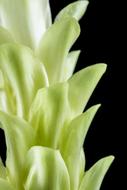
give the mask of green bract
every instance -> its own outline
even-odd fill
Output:
[[[4,130],[6,139],[7,151],[7,156],[5,166],[3,164],[2,160],[0,160],[0,190],[94,190],[99,190],[103,178],[114,158],[113,156],[103,158],[87,171],[85,171],[85,157],[83,149],[84,140],[91,123],[100,105],[96,105],[83,112],[88,101],[97,84],[104,73],[106,69],[106,65],[102,63],[90,66],[72,75],[81,50],[69,52],[72,46],[80,34],[80,27],[78,22],[85,12],[88,4],[87,0],[77,1],[64,8],[56,17],[54,23],[52,23],[50,8],[48,0],[0,0],[0,93],[0,127]]]

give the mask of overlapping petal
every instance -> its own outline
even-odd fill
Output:
[[[49,0],[10,0],[0,0],[0,94],[0,128],[4,129],[7,148],[7,157],[5,167],[0,158],[0,190],[83,190],[99,190],[104,176],[113,160],[113,155],[100,160],[92,167],[87,171],[85,171],[85,155],[83,149],[83,143],[93,118],[100,105],[93,106],[82,114],[93,91],[106,69],[106,64],[98,64],[90,66],[78,72],[72,76],[76,64],[81,50],[69,52],[72,46],[80,34],[80,27],[78,22],[82,17],[86,10],[88,3],[86,0],[80,0],[72,3],[59,12],[55,20],[54,24],[51,25],[51,16]]]
[[[37,47],[40,40],[43,34],[51,24],[51,16],[49,4],[49,0],[11,0],[11,4],[9,0],[1,0],[0,3],[0,17],[1,23],[0,21],[1,26],[2,26],[9,30],[11,34],[16,40],[16,41],[20,43],[28,46],[34,49]]]
[[[38,49],[37,53],[40,59],[44,64],[46,68],[48,74],[50,85],[54,84],[58,82],[61,82],[65,80],[66,70],[66,64],[68,64],[66,61],[68,54],[69,51],[72,46],[78,37],[80,33],[80,28],[78,23],[75,19],[71,17],[68,17],[66,18],[54,23],[47,31],[43,36],[42,40],[41,40],[39,49]],[[75,67],[75,63],[74,66],[72,67]]]
[[[14,187],[18,189],[18,190],[22,189],[23,184],[22,181],[24,175],[22,171],[23,167],[22,169],[24,163],[26,154],[28,150],[34,143],[34,132],[32,127],[25,121],[15,116],[9,115],[3,112],[0,112],[0,127],[4,130],[6,139],[7,149],[7,156],[6,165],[8,177],[8,179]]]
[[[99,65],[94,65],[83,70],[75,74],[68,82],[62,83],[61,83],[39,90],[31,107],[30,112],[29,120],[32,125],[36,130],[38,142],[40,145],[47,146],[54,148],[58,148],[59,137],[64,126],[68,125],[71,119],[72,119],[76,116],[82,113],[84,106],[88,101],[94,89],[105,70],[106,66],[103,64],[97,64]]]
[[[62,134],[64,134],[60,148],[61,151],[69,172],[71,185],[71,189],[76,190],[78,189],[80,181],[80,174],[81,170],[80,169],[84,170],[86,168],[80,168],[80,163],[82,147],[83,147],[83,143],[89,127],[90,127],[91,121],[93,120],[94,116],[98,109],[100,105],[96,105],[98,106],[94,106],[84,113],[80,115],[72,120],[69,126],[68,126],[64,129]]]
[[[70,16],[74,18],[79,21],[82,17],[84,14],[86,10],[88,5],[88,1],[86,0],[78,0],[80,1],[76,1],[70,4],[61,10],[59,13],[56,17],[56,21],[60,19],[66,18],[66,17]]]
[[[106,157],[100,160],[95,164],[94,163],[94,167],[93,165],[91,169],[86,172],[79,188],[79,190],[99,190],[103,179],[107,171],[114,159],[114,157],[112,156],[108,156],[110,157]]]
[[[70,190],[70,186],[69,175],[65,164],[64,161],[61,156],[60,152],[57,150],[51,149],[49,148],[36,146],[30,149],[27,155],[25,166],[25,178],[26,176],[25,185],[25,190],[36,190],[34,189],[41,190]]]
[[[36,93],[38,89],[48,85],[48,80],[46,72],[44,67],[42,63],[37,59],[32,51],[28,48],[24,46],[16,44],[11,43],[9,44],[5,44],[0,46],[0,69],[2,73],[1,74],[4,81],[3,82],[4,84],[2,89],[3,97],[2,105],[1,106],[4,111],[15,114],[21,117],[27,118],[28,114],[29,108]]]

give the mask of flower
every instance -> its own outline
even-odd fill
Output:
[[[85,157],[83,149],[84,140],[93,118],[101,105],[93,106],[84,112],[83,111],[93,91],[106,69],[106,64],[96,64],[88,67],[80,71],[73,75],[74,70],[80,51],[75,51],[69,52],[72,46],[80,34],[80,27],[78,23],[79,19],[83,16],[88,4],[85,0],[81,1],[77,1],[64,8],[56,17],[54,23],[51,22],[51,14],[48,0],[11,0],[11,5],[9,0],[0,0],[0,22],[1,20],[0,34],[0,127],[4,130],[6,139],[7,151],[7,155],[5,167],[0,160],[0,189],[9,190],[90,190],[99,190],[103,178],[114,158],[113,156],[103,158],[87,171],[84,171],[85,167]]]

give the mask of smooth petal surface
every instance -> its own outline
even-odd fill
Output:
[[[15,41],[9,32],[9,31],[2,27],[0,27],[0,45],[6,43],[11,43],[12,42],[13,43]]]
[[[9,182],[0,178],[0,189],[3,190],[16,190],[14,189],[13,189],[9,183],[7,183]]]
[[[63,83],[52,86],[48,88],[44,88],[40,90],[39,90],[33,103],[30,110],[30,117],[29,121],[31,124],[35,129],[36,133],[37,144],[54,148],[57,148],[60,134],[62,129],[65,122],[69,116],[69,112],[68,95],[68,84],[66,83]]]
[[[114,159],[114,157],[112,156],[108,156],[110,157],[106,157],[98,161],[91,169],[86,172],[80,186],[79,190],[99,190],[103,179],[107,171],[111,164]]]
[[[0,157],[0,178],[1,178],[5,179],[6,177],[7,172],[6,174],[6,168],[3,163]]]
[[[88,1],[86,0],[80,0],[75,2],[74,2],[70,4],[60,11],[61,12],[57,15],[56,20],[57,22],[57,20],[65,18],[69,16],[73,17],[77,20],[80,20],[84,14],[86,10],[88,5]]]
[[[1,0],[0,3],[0,11],[1,25],[9,30],[13,36],[16,40],[16,41],[20,43],[28,46],[32,48],[33,48],[37,47],[40,40],[43,34],[46,30],[51,24],[51,15],[50,11],[49,2],[48,0],[11,0],[11,4],[10,5],[10,0]]]
[[[96,64],[91,66],[90,66],[84,69],[83,69],[72,76],[69,80],[69,101],[71,106],[72,112],[75,116],[81,114],[83,111],[91,95],[100,79],[104,73],[106,69],[106,64]]]
[[[62,83],[51,86],[50,87],[41,89],[37,94],[33,103],[30,109],[29,121],[36,131],[36,135],[37,143],[40,145],[56,148],[58,147],[58,145],[63,138],[65,134],[69,135],[67,131],[65,130],[69,123],[74,117],[80,114],[83,110],[84,106],[87,102],[95,87],[97,83],[100,79],[106,68],[107,67],[103,64],[99,64],[87,68],[77,73],[71,78],[70,77],[69,82]],[[63,141],[63,145],[65,143],[64,142],[65,138]],[[61,134],[62,133],[62,136],[60,136]],[[64,130],[66,131],[62,132]]]
[[[4,105],[3,106],[4,111],[18,115],[20,117],[24,117],[26,120],[28,114],[29,108],[34,97],[38,89],[48,85],[48,81],[45,69],[42,63],[38,60],[30,49],[24,46],[23,46],[16,44],[6,44],[0,46],[0,68],[4,78],[4,90],[6,93],[6,97],[2,97],[6,100],[3,100]]]
[[[80,152],[79,166],[79,181],[81,181],[84,175],[84,173],[86,162],[84,150],[83,146]]]
[[[70,190],[69,177],[67,169],[65,164],[63,160],[59,151],[58,150],[50,149],[45,147],[41,147],[37,146],[39,147],[34,147],[29,150],[25,164],[25,175],[27,178],[25,182],[25,190],[36,190],[34,189],[41,190]]]
[[[81,170],[80,165],[80,161],[81,157],[80,157],[84,140],[87,133],[89,127],[93,119],[95,114],[100,106],[101,105],[99,105],[91,107],[88,111],[75,118],[72,121],[69,126],[66,127],[62,134],[64,134],[65,135],[62,142],[62,146],[60,149],[61,151],[69,172],[71,184],[71,189],[76,190],[78,189],[80,178],[79,178]],[[84,169],[85,168],[82,168],[82,172]]]
[[[6,166],[8,171],[8,175],[9,179],[14,186],[19,190],[22,189],[22,180],[24,173],[23,175],[22,169],[25,158],[25,156],[29,148],[33,145],[34,141],[34,135],[33,128],[30,127],[28,123],[21,119],[17,117],[10,115],[7,114],[3,112],[0,112],[0,127],[4,130],[6,138],[7,150],[7,155]]]
[[[74,43],[79,35],[80,31],[80,28],[78,22],[74,19],[70,17],[63,19],[53,24],[47,31],[44,35],[40,44],[40,46],[37,53],[40,58],[40,59],[44,64],[46,68],[48,75],[50,84],[54,84],[58,82],[62,82],[64,79],[65,72],[64,72],[66,68],[66,59],[69,51],[71,47]]]
[[[64,72],[63,81],[67,81],[72,75],[74,71],[76,64],[78,60],[78,58],[80,54],[80,50],[76,50],[78,51],[73,51],[69,53],[65,61],[65,65]]]

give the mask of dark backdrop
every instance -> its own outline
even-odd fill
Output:
[[[126,108],[123,112],[125,101],[124,96],[126,84],[124,77],[126,77],[126,74],[122,74],[126,71],[125,63],[122,59],[123,56],[124,42],[122,27],[122,20],[123,22],[122,13],[122,2],[118,1],[110,0],[111,1],[103,0],[89,0],[89,5],[87,11],[85,15],[80,22],[81,28],[81,34],[73,49],[80,49],[82,50],[76,70],[77,71],[89,65],[97,63],[107,63],[108,66],[107,71],[100,82],[90,100],[87,106],[87,108],[95,104],[99,103],[103,104],[101,108],[98,112],[92,124],[87,136],[84,146],[87,161],[86,166],[86,170],[99,159],[102,157],[113,154],[116,158],[105,178],[102,185],[101,190],[117,190],[117,189],[121,190],[126,189],[126,182],[125,178],[127,165],[126,163],[127,153],[125,154],[126,149],[126,145],[125,141],[126,137],[124,117],[124,112],[126,112]],[[51,4],[53,16],[57,14],[59,10],[74,0],[50,0]]]

